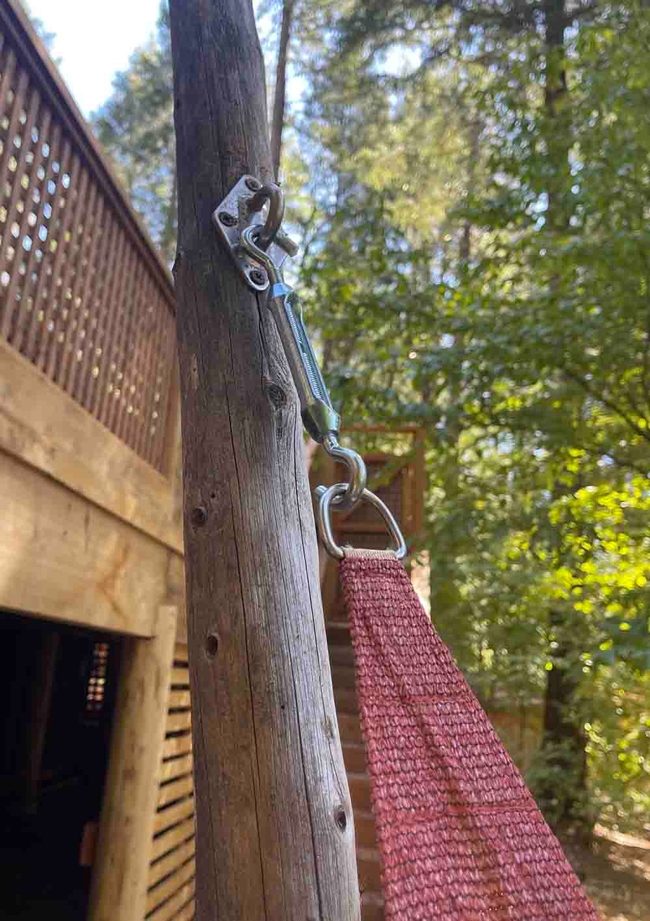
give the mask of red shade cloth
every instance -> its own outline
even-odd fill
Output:
[[[382,868],[386,921],[432,919],[451,921],[500,921],[504,919],[558,921],[598,920],[597,914],[488,719],[424,611],[406,573],[393,554],[348,550],[340,568],[344,595],[350,621],[357,671],[357,688]]]

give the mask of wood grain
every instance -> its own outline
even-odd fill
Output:
[[[4,500],[0,520],[0,606],[34,616],[110,631],[145,637],[155,635],[157,608],[168,601],[167,577],[173,553],[164,546],[125,524],[39,472],[0,452],[0,493]]]
[[[169,682],[176,628],[176,609],[164,606],[159,612],[156,637],[149,640],[131,640],[125,643],[106,783],[89,911],[89,921],[141,921],[147,909],[147,890],[158,789],[157,771],[161,759]]]
[[[172,482],[154,469],[95,419],[7,343],[0,339],[0,447],[174,550],[182,555],[182,533],[176,518],[176,501]]]
[[[189,799],[169,807],[157,813],[154,824],[154,833],[157,834],[173,827],[183,820],[193,816],[195,804],[193,799]]]
[[[193,837],[195,830],[195,825],[193,817],[185,820],[178,825],[162,834],[154,840],[151,856],[153,861],[157,860],[169,852],[173,852],[178,845]]]
[[[360,914],[352,813],[338,734],[319,591],[316,538],[303,458],[302,431],[296,397],[274,323],[266,308],[242,283],[210,224],[215,205],[244,173],[271,179],[263,64],[250,0],[171,0],[179,195],[179,249],[175,268],[184,447],[184,510],[197,821],[197,920],[202,921],[358,921]],[[267,397],[271,382],[287,395],[283,406]],[[344,811],[343,829],[335,820]]]

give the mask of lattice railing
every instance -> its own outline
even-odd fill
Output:
[[[165,439],[175,347],[173,297],[170,280],[114,182],[84,122],[12,3],[0,5],[0,335],[149,463],[162,471],[165,461]]]

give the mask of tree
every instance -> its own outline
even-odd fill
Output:
[[[35,17],[32,13],[28,0],[20,0],[21,4],[31,21],[33,26],[47,50],[51,52],[56,35],[46,29],[44,23],[39,17]]]
[[[171,265],[176,245],[176,177],[173,117],[172,65],[167,2],[162,0],[156,35],[145,45],[134,52],[127,70],[115,76],[113,94],[91,119],[99,139],[112,157],[134,207],[143,217],[165,260]]]
[[[279,179],[282,149],[282,139],[286,115],[286,93],[288,54],[294,17],[295,0],[283,0],[281,28],[277,59],[271,129],[271,150],[275,176]]]
[[[340,26],[338,47],[327,47],[316,68],[309,138],[319,137],[326,154],[316,154],[336,178],[320,189],[325,218],[321,242],[313,245],[303,274],[322,322],[323,346],[339,395],[359,416],[426,422],[430,439],[431,550],[445,558],[442,585],[453,589],[435,615],[479,684],[517,685],[530,696],[546,685],[547,732],[537,778],[547,812],[561,824],[592,820],[584,810],[584,750],[598,758],[588,726],[596,725],[585,690],[613,669],[633,672],[645,653],[633,652],[626,635],[647,636],[647,618],[628,595],[634,569],[611,541],[594,540],[594,521],[569,522],[558,511],[591,488],[625,496],[629,478],[648,470],[647,437],[644,223],[647,195],[646,81],[635,68],[647,68],[647,16],[633,3],[599,11],[591,4],[485,5],[478,21],[479,4],[360,5]],[[416,244],[431,240],[421,223],[430,201],[443,201],[452,177],[438,183],[434,168],[436,148],[450,141],[441,124],[413,117],[415,98],[445,112],[432,88],[469,68],[484,75],[468,91],[480,123],[481,177],[470,195],[451,196],[431,224],[470,226],[475,244],[466,265]],[[615,571],[629,630],[620,626],[607,584],[586,604],[571,592],[584,589],[584,566],[595,566],[599,577]],[[394,47],[413,51],[407,82],[389,66]],[[616,646],[616,665],[605,664],[598,655]],[[643,540],[636,536],[633,555],[643,554]],[[575,782],[568,783],[567,764],[576,768]],[[562,41],[568,23],[573,25],[568,44]],[[621,507],[626,536],[631,523]],[[498,648],[509,650],[499,666]]]

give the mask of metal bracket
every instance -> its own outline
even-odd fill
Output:
[[[243,279],[250,288],[257,292],[267,291],[270,283],[267,272],[261,265],[252,260],[250,256],[240,245],[241,234],[247,227],[257,224],[264,225],[268,205],[263,206],[261,210],[250,210],[249,203],[262,188],[262,183],[251,175],[244,175],[214,211],[212,217],[213,223],[231,255]],[[289,237],[280,230],[268,247],[267,253],[279,269],[287,258],[296,254],[299,248]]]

